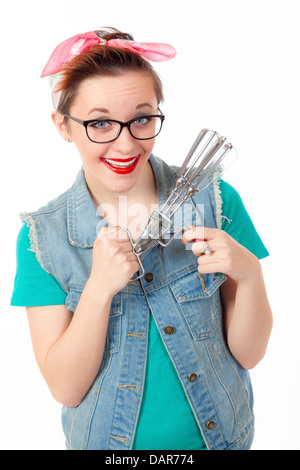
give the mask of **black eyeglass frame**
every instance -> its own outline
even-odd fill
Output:
[[[84,126],[85,128],[88,139],[94,143],[101,144],[110,143],[117,139],[120,135],[124,127],[127,127],[131,136],[138,140],[150,140],[156,137],[161,131],[163,123],[165,119],[165,115],[161,114],[149,115],[146,114],[140,115],[126,122],[119,121],[112,119],[97,119],[87,120],[83,121],[71,116],[67,114],[64,114],[65,117],[74,121]],[[120,130],[117,136],[113,139],[107,141],[101,142],[96,141],[90,138],[87,127],[90,123],[95,122],[114,122],[120,124]],[[159,130],[153,137],[143,138],[139,138],[134,136],[131,132],[130,125],[134,122],[142,118],[160,118],[161,124]]]

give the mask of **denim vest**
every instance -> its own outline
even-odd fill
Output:
[[[78,407],[63,407],[62,417],[67,449],[128,450],[132,447],[142,399],[146,365],[149,315],[151,311],[164,344],[170,356],[187,396],[195,417],[208,448],[212,450],[237,449],[249,449],[252,443],[254,426],[252,390],[248,372],[239,365],[229,351],[224,336],[219,287],[227,277],[219,273],[199,276],[197,270],[197,257],[176,238],[166,249],[156,245],[143,259],[146,275],[139,281],[132,281],[113,298],[110,314],[104,356],[98,373],[90,389]],[[29,222],[32,247],[42,267],[53,275],[67,294],[66,307],[74,312],[91,270],[92,248],[98,231],[105,222],[98,214],[90,196],[81,169],[73,186],[59,197],[38,211],[21,215],[24,221]],[[185,203],[190,224],[217,227],[217,185],[212,185]],[[152,155],[150,160],[157,183],[160,205],[166,199],[174,185],[177,170]]]

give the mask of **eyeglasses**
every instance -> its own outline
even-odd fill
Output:
[[[87,120],[83,121],[66,114],[64,115],[66,117],[84,126],[86,130],[87,137],[94,143],[108,143],[117,139],[120,135],[124,127],[127,127],[132,137],[139,140],[147,140],[155,138],[160,133],[165,116],[163,114],[157,115],[141,115],[129,121],[124,122],[108,119]]]

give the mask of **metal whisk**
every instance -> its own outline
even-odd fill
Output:
[[[136,241],[134,242],[128,229],[121,229],[127,232],[133,246],[133,250],[140,264],[140,268],[139,275],[133,278],[135,280],[144,276],[145,271],[141,259],[148,251],[158,244],[164,247],[168,246],[174,239],[185,227],[180,228],[170,240],[166,244],[163,240],[164,235],[169,231],[173,224],[173,219],[174,215],[183,204],[192,196],[198,192],[202,191],[216,179],[220,177],[226,169],[237,158],[237,153],[231,143],[228,143],[227,139],[216,132],[208,129],[202,129],[191,148],[177,175],[176,183],[169,197],[161,207],[151,213],[147,223]]]

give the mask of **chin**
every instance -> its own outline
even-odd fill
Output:
[[[124,179],[123,177],[123,181],[115,182],[113,182],[115,183],[110,185],[106,184],[107,189],[115,193],[119,193],[121,194],[123,193],[127,193],[135,186],[136,180],[134,181],[124,181]]]

